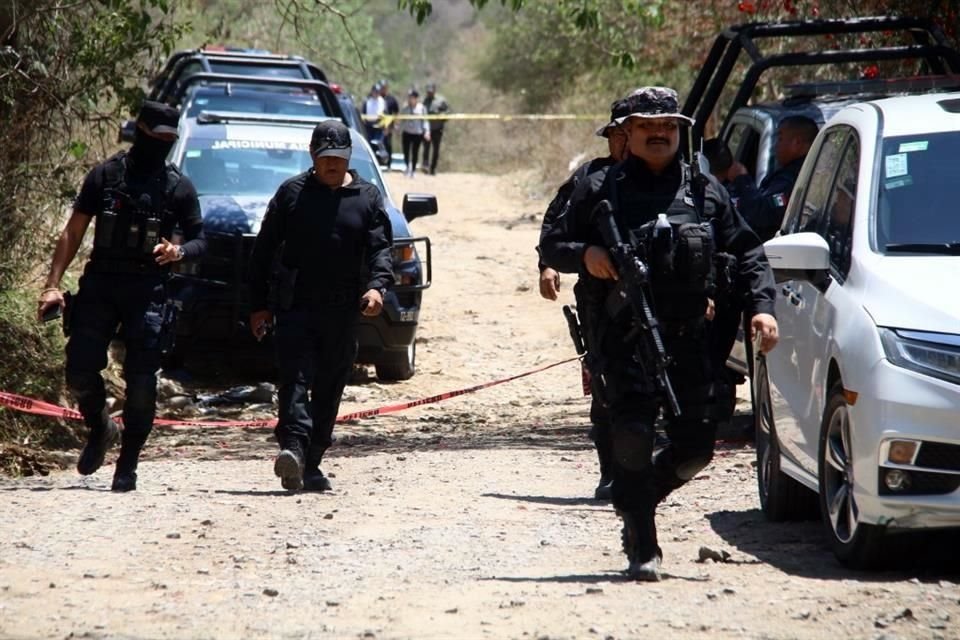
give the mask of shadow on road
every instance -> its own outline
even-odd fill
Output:
[[[885,582],[914,578],[934,582],[942,578],[956,578],[960,570],[960,560],[956,551],[956,531],[930,532],[897,536],[890,544],[889,553],[890,563],[887,570],[872,572],[851,570],[841,565],[832,552],[820,521],[789,522],[779,523],[769,522],[758,508],[742,511],[722,511],[706,514],[714,531],[732,547],[788,574],[819,579],[838,580],[853,579],[870,582]]]
[[[527,502],[559,506],[567,506],[590,505],[598,507],[607,507],[609,501],[604,501],[591,498],[573,497],[529,496],[531,495],[512,495],[497,493],[483,493],[480,497],[490,497],[494,498]]]

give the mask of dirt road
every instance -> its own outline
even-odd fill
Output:
[[[69,470],[41,478],[0,479],[0,638],[665,638],[960,638],[960,588],[955,570],[934,555],[909,572],[862,574],[842,570],[825,547],[818,523],[769,525],[758,509],[751,446],[725,446],[707,471],[670,497],[658,514],[667,578],[656,585],[624,581],[618,521],[609,506],[590,499],[597,478],[595,456],[586,438],[587,402],[579,393],[579,367],[572,362],[504,385],[385,417],[342,425],[326,468],[336,489],[327,495],[286,495],[272,473],[273,440],[265,429],[159,429],[149,443],[137,493],[116,495],[109,491],[114,451],[102,471],[86,479]],[[520,373],[573,355],[558,304],[542,301],[536,292],[534,244],[545,199],[520,176],[447,175],[409,179],[393,173],[388,179],[398,200],[404,191],[434,192],[440,197],[441,215],[413,222],[414,232],[430,235],[434,244],[434,286],[426,293],[417,353],[418,373],[412,380],[392,385],[366,380],[348,387],[343,412],[426,396]],[[222,417],[269,415],[269,406],[222,412]],[[729,556],[729,562],[698,562],[702,547]],[[567,278],[561,303],[572,298]]]

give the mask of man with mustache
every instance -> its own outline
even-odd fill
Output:
[[[709,464],[713,455],[717,419],[725,411],[719,405],[729,394],[709,352],[714,298],[721,295],[742,296],[762,351],[773,349],[777,340],[773,276],[758,238],[734,211],[725,189],[710,175],[702,189],[695,185],[691,168],[679,157],[679,127],[693,122],[679,112],[677,92],[665,87],[642,87],[628,97],[628,114],[615,120],[628,132],[628,158],[578,184],[565,211],[541,242],[542,260],[560,272],[577,272],[589,351],[598,355],[595,374],[602,377],[612,422],[613,470],[612,502],[623,522],[622,543],[629,562],[626,574],[634,580],[660,581],[662,554],[657,538],[655,515],[657,505]],[[639,331],[631,306],[620,304],[619,274],[600,228],[609,219],[598,204],[605,200],[612,206],[613,225],[649,267],[649,296],[669,361],[667,368],[680,410],[676,415],[665,403],[665,392],[654,382],[655,363],[642,360],[635,346]],[[737,258],[732,280],[742,291],[720,292],[714,285],[717,269],[712,255],[723,252]],[[662,407],[669,444],[653,457],[654,425]]]

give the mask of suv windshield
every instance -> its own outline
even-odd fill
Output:
[[[312,166],[307,143],[274,141],[270,140],[216,139],[191,138],[187,143],[181,170],[192,179],[199,195],[272,195],[283,181],[304,171]],[[362,147],[354,146],[349,166],[363,178],[372,183],[383,193],[384,188],[372,159]]]
[[[881,252],[949,253],[956,254],[960,241],[960,216],[956,215],[956,158],[960,149],[960,132],[941,132],[926,134],[887,138],[883,140],[877,203],[877,243]]]

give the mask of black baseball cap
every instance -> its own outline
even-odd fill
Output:
[[[156,134],[171,134],[178,135],[178,126],[180,118],[180,109],[160,102],[152,101],[145,101],[142,105],[138,114],[137,121],[138,125],[142,125],[150,132]]]
[[[314,128],[310,144],[311,154],[315,157],[337,157],[350,160],[352,148],[352,143],[348,127],[338,119],[329,119],[319,122]]]
[[[626,98],[614,101],[611,105],[611,113],[609,122],[602,126],[596,130],[596,136],[609,137],[610,131],[615,127],[619,126],[617,120],[629,114],[631,110],[628,102]]]

